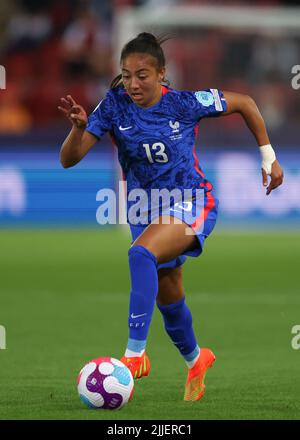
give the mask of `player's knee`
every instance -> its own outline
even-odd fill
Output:
[[[148,251],[152,253],[158,260],[160,256],[160,250],[159,243],[155,242],[158,240],[149,239],[148,237],[138,237],[138,239],[132,244],[130,249],[134,248],[135,247],[140,247],[144,248]]]
[[[157,264],[157,259],[155,255],[149,250],[145,247],[140,245],[135,245],[131,246],[128,252],[128,255],[130,266],[134,266],[140,263],[145,263],[145,264],[150,260],[155,263],[156,266]]]

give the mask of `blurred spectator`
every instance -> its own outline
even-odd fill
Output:
[[[16,8],[15,2],[12,0],[10,1],[4,2],[0,2],[0,53],[1,55],[5,48],[6,50],[7,44],[7,34],[6,30],[7,24],[10,18],[13,14]]]
[[[103,76],[110,74],[111,70],[110,62],[111,54],[110,38],[108,30],[104,23],[100,21],[100,17],[95,17],[87,8],[79,12],[78,16],[67,28],[62,38],[62,51],[67,72],[71,76],[89,74]]]
[[[298,57],[299,53],[299,41],[291,38],[287,38],[285,35],[279,36],[281,35],[273,36],[270,35],[263,38],[256,38],[251,49],[249,71],[252,80],[264,80],[266,77],[275,79],[276,78],[284,80],[286,79],[290,72],[290,67],[294,64]]]
[[[113,29],[114,14],[126,7],[158,7],[162,3],[157,0],[42,0],[15,0],[0,3],[0,30],[1,42],[0,46],[1,62],[6,68],[9,85],[5,92],[0,91],[1,106],[0,111],[0,131],[20,133],[32,126],[49,126],[65,122],[57,110],[59,98],[68,92],[90,112],[104,95],[115,73],[114,58],[120,55],[113,53],[113,38],[117,37]],[[270,129],[298,127],[300,114],[299,93],[290,87],[292,65],[299,64],[300,56],[299,36],[286,35],[277,30],[276,34],[264,33],[245,33],[235,30],[215,28],[181,28],[171,30],[175,37],[164,44],[167,62],[167,75],[173,87],[194,90],[212,87],[249,94],[256,100]],[[220,118],[222,135],[244,129],[238,118]],[[164,5],[222,5],[222,1],[168,0]],[[225,4],[234,5],[262,5],[266,6],[280,4],[277,0],[258,0],[252,3],[233,0]]]
[[[113,1],[109,0],[101,0],[103,1],[95,0],[91,0],[90,3],[90,12],[95,15],[101,18],[103,22],[111,24],[113,19],[113,10],[114,12],[113,5]]]
[[[23,134],[31,128],[32,124],[32,119],[28,110],[25,105],[21,104],[19,100],[20,95],[20,91],[18,85],[8,82],[6,91],[1,91],[0,114],[0,134],[4,134],[6,135],[10,134],[18,135]]]
[[[21,50],[35,47],[39,44],[47,39],[51,35],[52,27],[52,23],[50,18],[47,14],[48,10],[47,5],[48,2],[38,2],[33,0],[29,1],[20,1],[23,8],[13,16],[12,16],[7,28],[7,43],[10,51]]]

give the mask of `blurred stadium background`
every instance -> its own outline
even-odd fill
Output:
[[[299,354],[292,350],[290,344],[292,324],[300,324],[297,265],[299,260],[300,160],[299,144],[300,90],[292,89],[292,66],[300,64],[300,10],[295,2],[271,0],[252,1],[132,0],[43,0],[15,0],[0,3],[0,64],[6,68],[6,90],[0,90],[0,212],[1,284],[0,323],[7,328],[7,352],[0,351],[2,369],[0,381],[4,395],[0,407],[0,418],[100,417],[79,411],[67,364],[71,366],[72,380],[82,363],[97,355],[121,356],[126,339],[125,332],[119,333],[121,324],[125,329],[129,285],[126,254],[130,239],[122,227],[98,225],[96,221],[96,193],[103,188],[117,188],[119,176],[116,153],[108,137],[99,142],[83,161],[73,169],[64,170],[59,163],[60,146],[70,127],[57,109],[60,97],[70,93],[90,113],[104,95],[112,79],[118,72],[118,59],[122,45],[139,31],[168,32],[173,37],[165,43],[168,77],[173,86],[180,89],[200,90],[212,87],[249,94],[255,99],[265,119],[272,143],[285,172],[285,184],[266,198],[261,182],[260,159],[254,139],[238,116],[201,121],[197,149],[199,160],[206,175],[213,183],[221,203],[217,230],[208,244],[207,256],[200,261],[192,260],[186,264],[187,289],[191,292],[193,311],[199,319],[199,332],[207,334],[205,342],[215,344],[227,370],[220,369],[212,392],[215,396],[200,413],[179,405],[177,413],[173,406],[183,379],[182,366],[173,348],[169,346],[156,316],[152,352],[159,358],[167,352],[177,373],[174,384],[166,374],[152,378],[156,382],[138,389],[144,412],[133,405],[119,418],[296,418],[299,413],[299,382],[293,381],[299,371]],[[266,405],[257,406],[251,400],[262,388],[249,393],[247,376],[255,385],[257,373],[264,382],[262,398]],[[165,411],[155,405],[151,386],[161,390],[160,379],[167,385],[170,398],[163,402]],[[278,380],[286,386],[287,393],[274,396],[270,390]],[[119,316],[112,323],[108,317],[117,300]],[[225,391],[235,386],[234,400],[224,400]],[[233,369],[226,355],[234,355],[236,346],[239,350]],[[206,276],[199,289],[198,266]],[[277,359],[285,359],[284,371],[277,367]],[[268,352],[264,363],[259,364],[259,355]],[[106,340],[105,326],[110,328],[112,337]],[[33,388],[31,405],[24,406]],[[162,341],[162,346],[154,344],[154,335]],[[23,369],[18,364],[19,355],[23,356]],[[268,377],[265,372],[266,367],[273,371]],[[33,377],[39,378],[32,389]]]
[[[266,199],[259,175],[260,160],[253,138],[238,116],[229,118],[201,122],[198,143],[198,155],[205,172],[214,183],[222,202],[219,226],[255,225],[259,222],[262,228],[273,226],[283,227],[298,220],[300,207],[299,144],[299,122],[300,116],[299,91],[293,89],[291,68],[300,60],[300,9],[282,9],[279,2],[266,1],[250,2],[257,9],[245,10],[245,2],[232,2],[229,10],[220,2],[209,3],[192,1],[166,1],[161,5],[154,1],[47,1],[21,1],[1,2],[1,65],[5,66],[7,74],[7,88],[1,92],[0,111],[1,166],[0,171],[0,224],[8,226],[88,225],[96,227],[95,214],[97,206],[95,194],[99,188],[115,186],[116,166],[115,151],[107,137],[75,170],[62,171],[58,161],[59,146],[69,129],[68,122],[63,119],[57,109],[60,97],[69,93],[90,112],[104,95],[118,69],[118,61],[121,45],[144,28],[158,33],[167,32],[174,36],[165,46],[169,79],[177,88],[195,90],[213,87],[249,94],[256,100],[266,121],[272,142],[285,169],[285,185]]]

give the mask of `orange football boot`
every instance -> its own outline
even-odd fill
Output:
[[[212,351],[206,348],[200,348],[200,355],[195,365],[191,368],[189,368],[185,388],[184,401],[195,401],[199,400],[203,397],[205,389],[204,381],[206,373],[208,368],[212,367],[213,364],[216,358]]]
[[[148,357],[144,351],[143,356],[139,357],[127,357],[123,356],[120,360],[122,362],[128,367],[131,372],[134,379],[140,379],[140,378],[148,376],[150,369],[150,362]]]

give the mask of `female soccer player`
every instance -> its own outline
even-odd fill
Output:
[[[182,195],[187,188],[193,192],[188,200],[175,200],[169,204],[158,203],[160,211],[150,217],[151,207],[143,205],[141,211],[145,210],[147,221],[138,225],[130,210],[134,205],[128,196],[128,220],[134,242],[128,251],[131,280],[129,312],[129,337],[125,354],[121,360],[126,364],[136,379],[149,375],[150,363],[145,351],[147,337],[155,303],[162,314],[166,331],[182,355],[188,367],[188,373],[185,387],[184,400],[199,400],[204,394],[204,379],[206,371],[213,364],[215,357],[211,350],[199,347],[193,330],[191,313],[185,301],[181,267],[187,256],[199,256],[202,252],[205,240],[215,226],[218,202],[213,193],[211,183],[206,180],[198,162],[194,147],[198,124],[201,118],[228,115],[239,112],[255,138],[262,156],[262,180],[268,194],[283,182],[283,173],[270,143],[263,119],[253,99],[245,95],[213,89],[202,91],[179,91],[163,85],[165,81],[165,57],[159,40],[150,33],[141,33],[125,45],[121,53],[121,73],[113,82],[106,96],[88,118],[85,111],[70,95],[61,99],[62,103],[59,108],[71,121],[72,129],[62,145],[60,156],[61,164],[66,168],[76,165],[107,131],[111,134],[117,146],[119,159],[127,184],[127,196],[132,190],[143,189],[149,197],[153,189],[172,191],[176,188]],[[202,193],[202,199],[196,196],[197,189]]]

